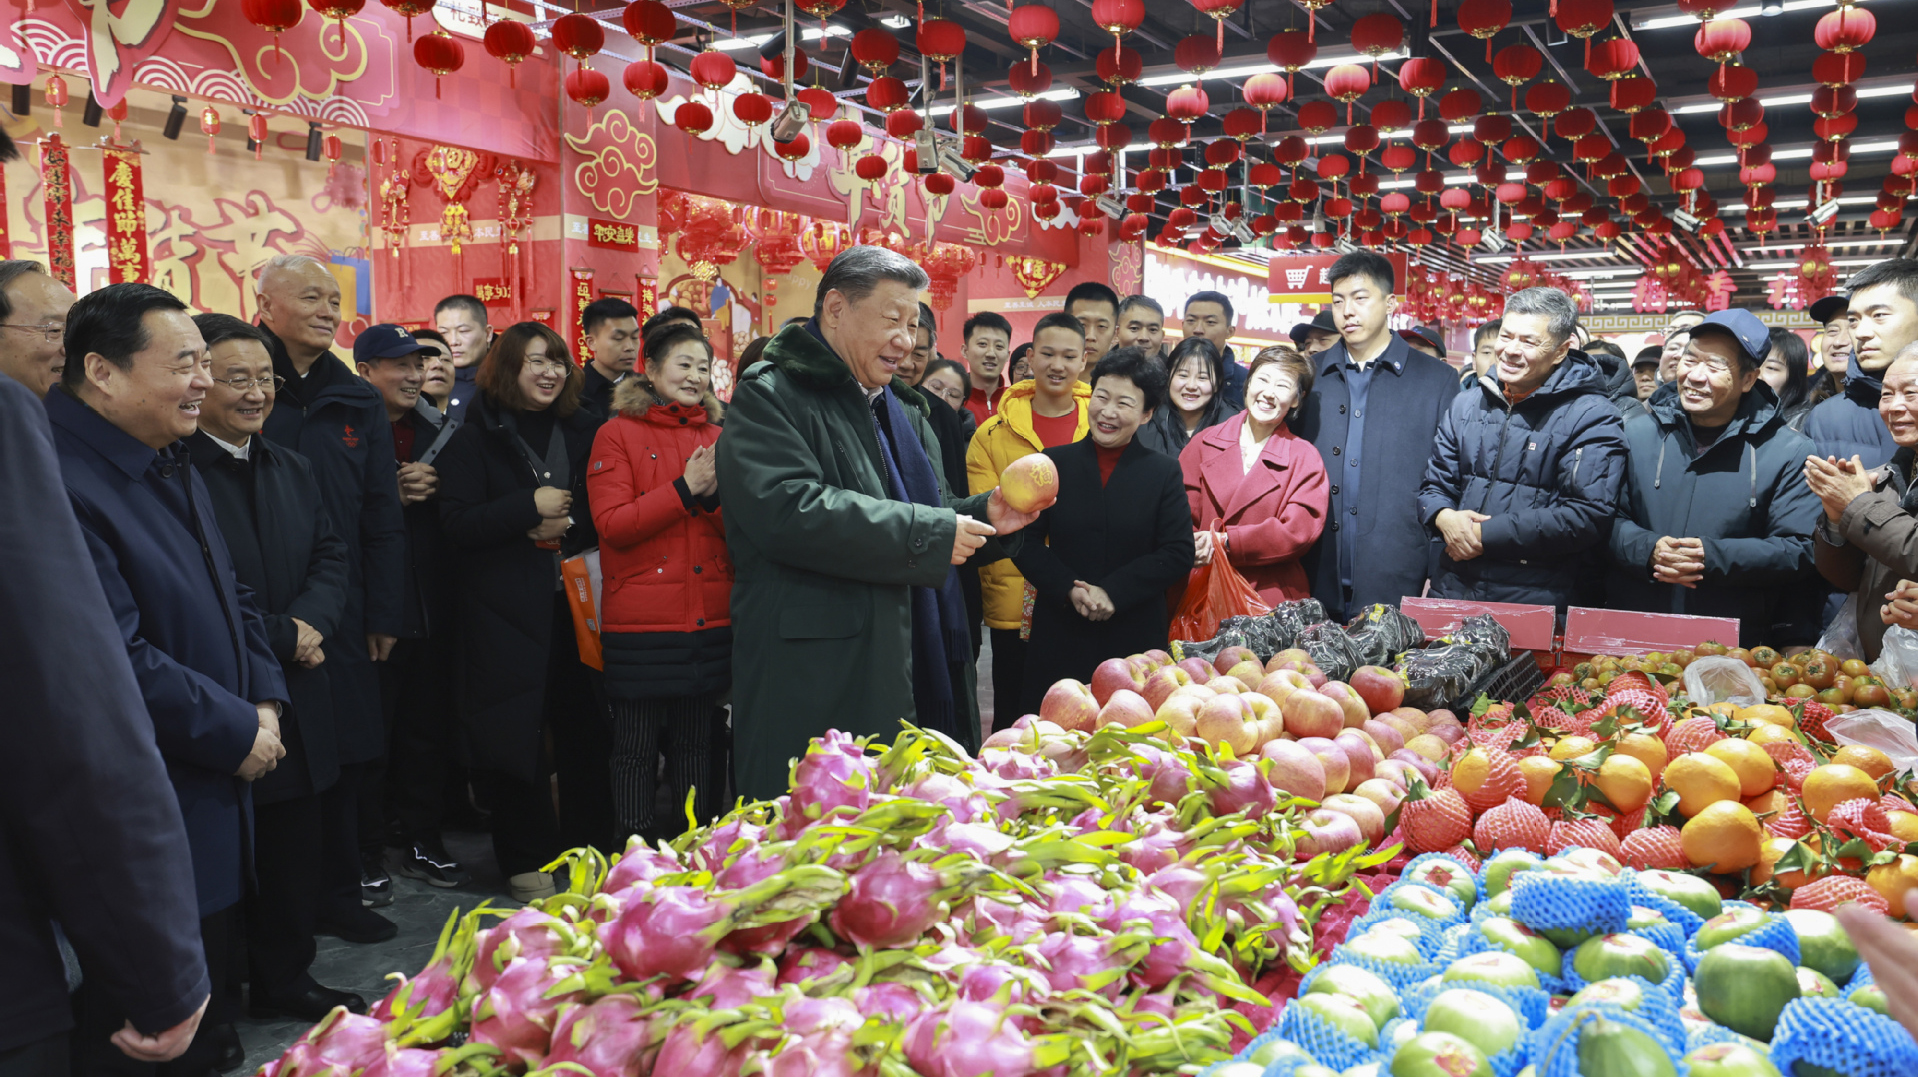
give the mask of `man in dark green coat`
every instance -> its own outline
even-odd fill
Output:
[[[937,467],[940,448],[924,411],[894,371],[915,345],[919,293],[930,281],[917,264],[882,247],[859,246],[838,255],[819,282],[813,320],[784,328],[740,379],[718,445],[719,489],[736,580],[733,591],[735,777],[740,794],[771,798],[787,789],[790,762],[827,729],[891,738],[902,719],[940,730],[971,746],[977,743],[978,718],[965,610],[953,566],[995,560],[1016,552],[1017,539],[1004,539],[1038,517],[1009,508],[998,492],[955,499]]]

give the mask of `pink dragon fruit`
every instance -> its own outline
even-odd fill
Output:
[[[1046,971],[1046,979],[1055,991],[1082,989],[1116,1000],[1119,996],[1127,973],[1148,948],[1148,943],[1121,938],[1080,936],[1060,933],[1047,936],[1036,946],[1036,953]]]
[[[689,996],[695,998],[711,998],[713,1009],[737,1009],[755,998],[775,995],[774,965],[765,960],[742,966],[732,965],[723,960],[715,960],[702,975]]]
[[[477,917],[470,915],[461,927],[459,911],[455,910],[446,921],[431,959],[425,968],[411,978],[396,973],[399,984],[372,1008],[371,1016],[389,1026],[391,1032],[402,1046],[438,1042],[450,1036],[457,1026],[463,954],[470,954],[470,933]],[[455,945],[456,934],[464,941]]]
[[[383,1057],[370,1064],[357,1077],[437,1077],[453,1068],[457,1060],[491,1053],[491,1049],[480,1045],[469,1045],[458,1049],[431,1050],[416,1048],[404,1048],[389,1042]]]
[[[922,1013],[907,1026],[903,1040],[904,1054],[915,1071],[923,1077],[1025,1077],[1063,1061],[1068,1049],[1057,1041],[1034,1041],[1009,1020],[1002,1005],[955,999],[943,1008]]]
[[[1180,908],[1190,908],[1210,881],[1206,874],[1181,864],[1176,864],[1154,871],[1146,880],[1148,886],[1155,888],[1174,900]]]
[[[980,763],[991,773],[1008,780],[1023,780],[1055,776],[1058,772],[1057,764],[1045,757],[1007,749],[984,749],[980,754]]]
[[[1149,987],[1162,987],[1190,968],[1197,957],[1205,956],[1181,911],[1182,905],[1169,896],[1154,890],[1146,890],[1128,896],[1120,905],[1109,922],[1117,929],[1118,925],[1142,927],[1156,938],[1133,972],[1134,977]]]
[[[854,989],[853,996],[860,1012],[903,1024],[918,1016],[928,1005],[927,1001],[913,986],[898,982],[880,982]]]
[[[807,825],[835,812],[854,816],[868,808],[876,782],[875,764],[855,739],[836,730],[830,730],[810,744],[805,755],[794,765],[790,808],[781,822],[782,837],[795,838]]]
[[[1046,910],[1023,900],[1005,901],[995,896],[980,895],[969,900],[964,907],[964,914],[955,918],[966,927],[971,940],[977,945],[1003,936],[1017,946],[1042,934],[1048,929],[1050,917]]]
[[[981,1002],[992,1001],[996,996],[1001,1003],[1019,1004],[1038,1002],[1051,994],[1051,987],[1045,976],[1036,970],[1005,962],[983,961],[966,968],[959,977],[958,996],[968,1001]]]
[[[864,1023],[864,1015],[847,999],[836,997],[814,998],[794,994],[782,1004],[783,1027],[788,1036],[771,1049],[758,1052],[745,1068],[756,1068],[768,1077],[877,1077],[877,1062],[863,1062],[854,1051],[854,1035]]]
[[[496,1046],[508,1064],[535,1065],[548,1050],[551,1034],[561,1005],[584,998],[585,985],[578,975],[585,963],[576,958],[557,957],[551,958],[518,958],[508,963],[488,991],[474,999],[471,1014],[471,1042]]]
[[[375,1017],[353,1014],[342,1008],[335,1008],[291,1047],[281,1061],[277,1077],[324,1077],[335,1072],[346,1073],[356,1072],[384,1058],[388,1043],[386,1026]]]
[[[1223,783],[1215,785],[1209,790],[1209,800],[1214,814],[1222,815],[1243,811],[1247,819],[1259,819],[1271,813],[1276,806],[1276,793],[1262,770],[1250,760],[1233,760],[1223,766]]]
[[[1131,749],[1142,761],[1138,769],[1139,776],[1149,781],[1148,792],[1153,799],[1164,804],[1175,805],[1190,792],[1194,784],[1191,771],[1176,753],[1151,745],[1135,745]]]
[[[656,849],[636,835],[630,839],[624,852],[608,873],[601,887],[601,892],[616,894],[639,882],[649,881],[663,875],[686,871],[686,866],[679,861],[677,853],[669,848]]]
[[[566,1006],[552,1032],[550,1049],[544,1062],[549,1067],[568,1062],[585,1068],[596,1077],[622,1077],[653,1072],[653,1056],[657,1053],[662,1030],[654,1018],[645,1012],[641,1001],[629,995],[608,995],[586,1005]]]
[[[777,985],[804,984],[816,982],[850,982],[856,969],[853,961],[831,950],[815,947],[795,947],[787,950],[780,959]]]
[[[948,913],[948,905],[938,896],[942,880],[938,871],[928,866],[908,861],[890,849],[853,875],[850,891],[831,913],[831,925],[836,934],[862,947],[875,949],[908,946]]]
[[[573,953],[579,944],[579,937],[570,925],[538,909],[529,906],[520,909],[493,927],[479,932],[476,938],[475,954],[465,994],[478,994],[490,989],[506,965],[515,958],[543,959]]]
[[[692,864],[700,869],[716,873],[744,852],[757,847],[764,839],[765,829],[742,815],[735,815],[714,828],[705,840],[691,853]]]
[[[939,772],[933,772],[920,778],[901,792],[908,797],[943,804],[950,810],[952,820],[959,823],[970,823],[983,817],[990,811],[987,801],[974,787],[958,777]]]
[[[748,1058],[756,1051],[765,1049],[777,1041],[778,1027],[768,1021],[744,1018],[737,1014],[701,1015],[693,1010],[682,1015],[667,1034],[651,1071],[663,1077],[737,1077]]]
[[[1047,909],[1055,915],[1064,913],[1082,916],[1099,923],[1110,916],[1114,906],[1113,897],[1104,887],[1085,875],[1054,873],[1045,878],[1051,894]]]
[[[616,920],[599,934],[605,949],[627,979],[641,980],[664,972],[685,980],[695,977],[711,963],[718,943],[732,928],[731,910],[704,889],[686,886],[660,886],[640,895],[627,903]]]
[[[948,822],[939,825],[913,842],[913,848],[938,850],[942,853],[962,853],[982,862],[1003,867],[1007,853],[1015,847],[1017,841],[989,824]]]
[[[1162,825],[1155,821],[1141,826],[1137,837],[1120,848],[1118,854],[1121,860],[1141,872],[1151,874],[1176,864],[1186,851],[1187,840],[1181,832],[1169,826]]]

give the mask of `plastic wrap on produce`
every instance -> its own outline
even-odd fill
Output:
[[[1741,660],[1720,656],[1700,657],[1686,667],[1683,676],[1686,693],[1694,703],[1704,706],[1720,702],[1731,702],[1741,707],[1747,707],[1766,702],[1766,693],[1762,683],[1747,663]]]
[[[1877,708],[1869,708],[1833,716],[1825,720],[1825,728],[1835,742],[1841,745],[1863,745],[1876,748],[1888,756],[1899,773],[1909,774],[1918,770],[1918,728],[1909,720],[1891,711]]]
[[[1880,677],[1893,687],[1904,688],[1918,685],[1918,633],[1899,625],[1893,625],[1887,629],[1881,641],[1879,658],[1870,665],[1871,672]]]
[[[1428,710],[1438,708],[1465,692],[1480,674],[1483,659],[1476,645],[1465,643],[1440,644],[1403,653],[1394,667],[1407,681],[1404,704]]]
[[[1343,627],[1330,622],[1310,626],[1300,635],[1297,646],[1308,652],[1317,666],[1332,680],[1346,681],[1361,664],[1359,648]]]
[[[1489,657],[1488,668],[1505,664],[1511,658],[1511,640],[1509,632],[1493,616],[1481,614],[1466,618],[1457,629],[1444,638],[1448,640],[1463,640],[1472,642],[1487,650]]]
[[[1346,630],[1358,649],[1359,665],[1385,665],[1396,655],[1421,645],[1425,638],[1423,629],[1415,620],[1395,607],[1385,604],[1373,604],[1347,623]]]
[[[1239,615],[1225,618],[1220,621],[1218,634],[1207,641],[1181,641],[1176,644],[1179,658],[1195,657],[1211,662],[1228,647],[1237,646],[1248,647],[1261,656],[1261,661],[1269,660],[1272,654],[1284,647],[1272,647],[1266,642],[1273,633],[1264,616]]]
[[[1274,652],[1299,646],[1299,641],[1307,628],[1328,621],[1323,606],[1317,599],[1308,598],[1280,603],[1268,616],[1275,629],[1275,639],[1279,642]]]

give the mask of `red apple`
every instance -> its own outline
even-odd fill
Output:
[[[1254,749],[1257,743],[1258,723],[1243,695],[1223,694],[1203,704],[1195,719],[1195,734],[1215,746],[1229,746],[1235,757],[1243,757]]]
[[[1039,711],[1041,719],[1054,723],[1064,730],[1092,730],[1098,726],[1099,705],[1088,686],[1074,679],[1062,679],[1051,686],[1043,697]]]
[[[1224,671],[1226,675],[1231,676],[1247,685],[1258,685],[1265,677],[1261,664],[1254,659],[1248,659],[1238,663]]]
[[[1027,513],[1043,509],[1055,501],[1059,492],[1059,472],[1051,458],[1043,453],[1032,453],[1013,461],[1002,472],[999,487],[1005,503],[1016,512]]]
[[[1350,681],[1373,714],[1388,712],[1401,705],[1406,687],[1406,681],[1402,674],[1387,668],[1374,665],[1367,665],[1355,670]]]
[[[1318,757],[1297,741],[1270,740],[1260,747],[1260,757],[1270,761],[1267,768],[1269,780],[1274,788],[1291,795],[1318,801],[1326,796],[1326,771]]]
[[[1130,728],[1138,726],[1154,720],[1155,710],[1141,695],[1128,689],[1120,689],[1112,694],[1099,713],[1099,725],[1115,724]]]
[[[1155,711],[1177,689],[1194,683],[1190,675],[1183,669],[1175,665],[1169,665],[1160,668],[1149,675],[1139,691]]]
[[[1351,815],[1358,824],[1367,841],[1376,848],[1385,836],[1385,815],[1375,803],[1357,795],[1341,793],[1327,796],[1321,805],[1324,809],[1338,811]]]
[[[1204,683],[1217,676],[1218,672],[1202,659],[1194,657],[1185,659],[1177,663],[1178,668],[1184,669],[1195,683]]]
[[[1348,814],[1321,808],[1310,813],[1300,824],[1304,833],[1295,846],[1295,858],[1306,859],[1325,853],[1342,853],[1366,840],[1358,823]]]
[[[1430,718],[1427,712],[1414,707],[1401,706],[1390,712],[1395,716],[1412,724],[1416,727],[1416,732],[1423,732],[1430,723]]]
[[[1344,682],[1333,680],[1328,680],[1317,688],[1319,692],[1338,703],[1343,713],[1343,725],[1347,728],[1357,728],[1369,719],[1371,715],[1364,702],[1350,685]]]
[[[1163,668],[1175,664],[1172,656],[1167,652],[1161,649],[1154,648],[1144,652],[1143,656],[1151,663],[1153,669]]]
[[[1094,670],[1090,683],[1090,690],[1098,703],[1102,708],[1117,690],[1128,689],[1137,692],[1143,687],[1147,675],[1140,662],[1133,659],[1112,658],[1100,663]]]
[[[1428,726],[1425,734],[1437,737],[1449,745],[1455,746],[1467,736],[1465,727],[1456,718],[1452,718],[1449,712],[1434,712],[1434,720]],[[1436,718],[1440,714],[1444,714],[1445,718]]]
[[[1421,755],[1409,747],[1393,753],[1390,758],[1414,769],[1428,785],[1436,780],[1440,770],[1436,762]]]
[[[1435,764],[1444,759],[1450,754],[1450,746],[1442,739],[1428,732],[1412,738],[1406,744],[1406,749],[1416,753]]]
[[[1327,794],[1341,793],[1349,787],[1350,761],[1344,750],[1330,739],[1315,737],[1303,737],[1297,743],[1310,752],[1319,760],[1325,774],[1325,786]]]
[[[1266,674],[1258,685],[1258,691],[1283,704],[1284,698],[1299,689],[1311,687],[1308,679],[1296,670],[1280,670]]]
[[[1255,692],[1246,692],[1241,697],[1251,710],[1257,727],[1255,747],[1282,735],[1284,730],[1282,711],[1277,703],[1265,695]]]
[[[1389,816],[1398,808],[1405,791],[1386,778],[1372,778],[1362,782],[1353,790],[1353,794],[1368,800],[1375,804],[1385,816]]]
[[[1300,669],[1312,663],[1311,654],[1299,648],[1290,648],[1278,652],[1265,664],[1265,670],[1269,673],[1284,669]]]
[[[1171,731],[1183,737],[1190,737],[1194,735],[1196,719],[1207,699],[1194,694],[1187,694],[1187,690],[1182,690],[1171,695],[1155,712],[1156,719],[1165,722]]]
[[[1394,758],[1388,758],[1375,764],[1375,779],[1389,780],[1401,790],[1409,790],[1411,778],[1416,776],[1423,780],[1423,776],[1410,764]]]
[[[1213,688],[1215,692],[1237,694],[1242,694],[1250,689],[1244,682],[1235,677],[1224,675],[1218,675],[1205,682],[1207,686]]]
[[[1336,701],[1315,691],[1299,690],[1289,696],[1281,703],[1286,731],[1300,737],[1319,737],[1330,739],[1344,727],[1344,712]]]
[[[1214,669],[1219,673],[1229,673],[1234,666],[1244,661],[1258,662],[1256,655],[1250,648],[1234,644],[1223,649],[1213,662]]]
[[[1405,739],[1402,733],[1382,720],[1374,719],[1366,722],[1361,728],[1372,740],[1386,756],[1403,747]]]
[[[1338,746],[1346,753],[1349,765],[1348,789],[1359,784],[1374,777],[1377,759],[1373,745],[1357,731],[1348,729],[1340,732],[1333,739],[1333,743]]]

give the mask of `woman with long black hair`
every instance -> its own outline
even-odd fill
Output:
[[[1778,398],[1778,411],[1790,428],[1801,432],[1812,404],[1809,349],[1802,338],[1789,329],[1775,328],[1770,331],[1770,348],[1760,370],[1760,378],[1771,386]]]
[[[1223,356],[1208,339],[1189,336],[1174,347],[1167,361],[1168,389],[1165,404],[1138,430],[1137,439],[1147,448],[1177,458],[1196,433],[1224,422],[1235,413],[1224,400],[1225,369]]]

